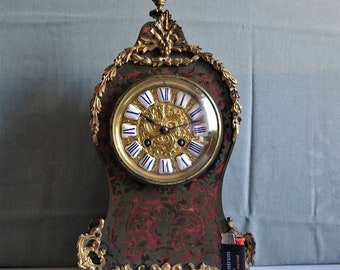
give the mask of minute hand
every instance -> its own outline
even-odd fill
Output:
[[[180,125],[169,128],[169,130],[170,130],[184,126],[196,124],[195,123],[200,122],[197,120],[192,120],[192,121],[181,124]]]

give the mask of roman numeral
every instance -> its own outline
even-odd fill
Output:
[[[148,154],[146,154],[140,162],[139,165],[143,168],[148,171],[151,171],[154,165],[155,159],[155,158]]]
[[[154,104],[154,99],[150,91],[148,90],[142,94],[137,98],[140,103],[146,108],[147,108]]]
[[[188,112],[189,115],[192,120],[195,120],[199,118],[203,115],[203,112],[199,104],[196,103]]]
[[[171,164],[171,159],[160,159],[159,164],[158,172],[161,174],[169,174],[173,172],[172,163]]]
[[[123,123],[121,127],[122,129],[122,138],[126,138],[132,136],[136,136],[137,134],[137,129],[136,125],[126,124],[128,123]]]
[[[139,116],[140,116],[141,110],[139,109],[135,106],[131,104],[129,104],[126,111],[125,110],[124,116],[129,119],[136,120],[138,120]]]
[[[208,136],[208,130],[206,125],[204,124],[202,125],[195,125],[193,128],[194,136],[201,136],[205,137]]]
[[[157,92],[159,101],[162,102],[170,102],[171,94],[171,88],[169,87],[159,87],[158,89],[157,87]]]
[[[191,160],[190,159],[186,154],[182,154],[182,155],[176,157],[176,159],[177,165],[179,170],[183,170],[191,166],[192,164]]]
[[[180,91],[177,93],[175,105],[184,109],[186,108],[191,99],[191,96],[188,94],[184,92]]]
[[[141,145],[140,145],[138,141],[135,141],[133,142],[125,148],[126,150],[132,158],[136,158],[141,150],[143,149]]]
[[[191,141],[188,147],[188,151],[189,151],[194,155],[197,157],[200,156],[201,153],[204,148],[204,145],[200,143],[193,141]]]

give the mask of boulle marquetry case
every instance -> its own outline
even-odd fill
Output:
[[[209,53],[203,52],[201,47],[187,43],[181,28],[172,18],[168,10],[164,10],[165,0],[154,0],[156,8],[149,13],[154,20],[143,25],[135,45],[122,51],[110,66],[105,69],[101,81],[95,88],[90,108],[91,112],[90,126],[93,140],[102,159],[110,185],[110,199],[106,218],[92,224],[88,233],[80,235],[78,242],[78,266],[84,269],[222,269],[231,269],[232,259],[221,240],[222,233],[236,242],[228,245],[237,245],[237,240],[244,239],[243,261],[246,268],[252,264],[255,252],[255,242],[251,233],[243,233],[235,227],[231,218],[225,219],[222,208],[221,192],[224,173],[235,142],[239,133],[241,108],[235,80],[227,69]],[[238,263],[235,269],[242,269],[242,262]]]

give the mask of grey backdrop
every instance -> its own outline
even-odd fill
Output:
[[[243,107],[241,133],[234,150],[224,182],[223,203],[225,214],[232,216],[242,230],[249,230],[255,235],[258,244],[256,260],[258,265],[340,263],[340,15],[340,0],[307,0],[247,1],[216,0],[212,1],[194,0],[168,0],[166,7],[184,31],[190,44],[198,44],[206,51],[211,51],[238,80],[238,87]],[[91,140],[88,126],[89,114],[89,103],[95,84],[99,82],[103,71],[123,49],[133,45],[144,22],[151,20],[147,13],[155,7],[150,0],[0,0],[0,175],[1,179],[0,198],[0,266],[76,266],[76,242],[79,234],[85,232],[90,219],[105,216],[108,199],[106,176]]]

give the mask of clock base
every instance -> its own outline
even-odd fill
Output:
[[[166,261],[160,264],[153,263],[149,265],[140,264],[140,265],[133,266],[128,263],[120,265],[116,265],[113,263],[107,261],[112,261],[112,255],[107,254],[107,251],[102,243],[102,231],[104,227],[104,219],[100,219],[96,225],[93,224],[88,233],[80,235],[77,243],[78,253],[78,264],[79,268],[89,270],[87,269],[94,270],[219,270],[219,268],[215,266],[202,263],[197,266],[193,262],[184,263],[173,263],[172,265]],[[241,232],[234,226],[232,218],[228,217],[227,220],[227,232],[232,232],[245,241],[245,253],[241,257],[246,260],[242,262],[243,266],[244,267],[236,269],[244,270],[242,269],[250,270],[250,265],[254,264],[255,247],[256,245],[255,240],[252,234],[248,232],[244,234]],[[222,257],[222,264],[224,266],[226,258]],[[240,255],[233,254],[237,257]],[[237,265],[240,265],[239,260]],[[222,265],[222,270],[225,269]]]

